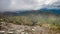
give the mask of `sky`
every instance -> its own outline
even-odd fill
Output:
[[[60,0],[0,0],[0,11],[8,11],[21,10],[38,10],[42,8],[55,9],[60,9]]]

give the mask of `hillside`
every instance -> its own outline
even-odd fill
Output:
[[[49,34],[55,34],[56,33],[56,34],[60,34],[60,15],[57,14],[54,14],[50,12],[43,12],[38,10],[38,11],[34,11],[33,9],[32,11],[25,11],[25,12],[23,12],[21,11],[21,12],[20,11],[16,11],[16,12],[4,12],[4,13],[0,13],[0,24],[3,24],[3,26],[1,26],[1,30],[3,30],[7,32],[7,30],[6,29],[8,29],[8,31],[10,32],[10,29],[12,29],[13,30],[13,32],[15,34],[15,32],[18,34],[18,33],[21,33],[20,30],[23,30],[22,33],[24,32],[25,34],[26,32],[30,34],[46,34],[47,33],[48,34],[49,33]],[[6,28],[6,27],[8,27]],[[29,29],[29,28],[31,28]],[[14,32],[14,31],[16,31]],[[36,32],[34,33],[34,32]],[[22,29],[21,28],[22,28]],[[26,30],[25,30],[26,29]]]

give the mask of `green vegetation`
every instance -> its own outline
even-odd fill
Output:
[[[12,23],[20,25],[24,25],[33,26],[37,25],[38,26],[43,26],[48,27],[54,29],[52,28],[56,29],[55,28],[60,30],[60,16],[58,16],[51,14],[28,14],[30,15],[26,15],[16,16],[9,16],[1,18],[0,17],[0,22],[4,21],[8,23]]]

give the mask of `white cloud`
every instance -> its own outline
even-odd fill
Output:
[[[47,4],[46,8],[51,9],[60,9],[60,0],[53,0],[55,1],[49,0],[51,1]],[[47,2],[46,1],[46,3],[47,3]]]
[[[19,10],[17,9],[22,10],[37,10],[45,7],[49,8],[48,7],[52,8],[52,5],[56,4],[56,6],[58,4],[59,5],[58,1],[59,3],[60,1],[60,0],[0,0],[0,11],[4,11],[9,10],[7,11],[14,10]],[[57,1],[57,4],[56,3]]]

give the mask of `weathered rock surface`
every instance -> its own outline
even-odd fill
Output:
[[[40,27],[40,26],[15,25],[15,24],[11,24],[11,23],[6,26],[6,25],[4,25],[5,27],[2,27],[4,29],[0,30],[0,34],[3,34],[4,33],[4,34],[60,34],[60,32],[57,31],[51,31],[49,28],[43,26],[43,27]],[[1,26],[1,25],[0,26]],[[6,27],[6,28],[5,28]]]

